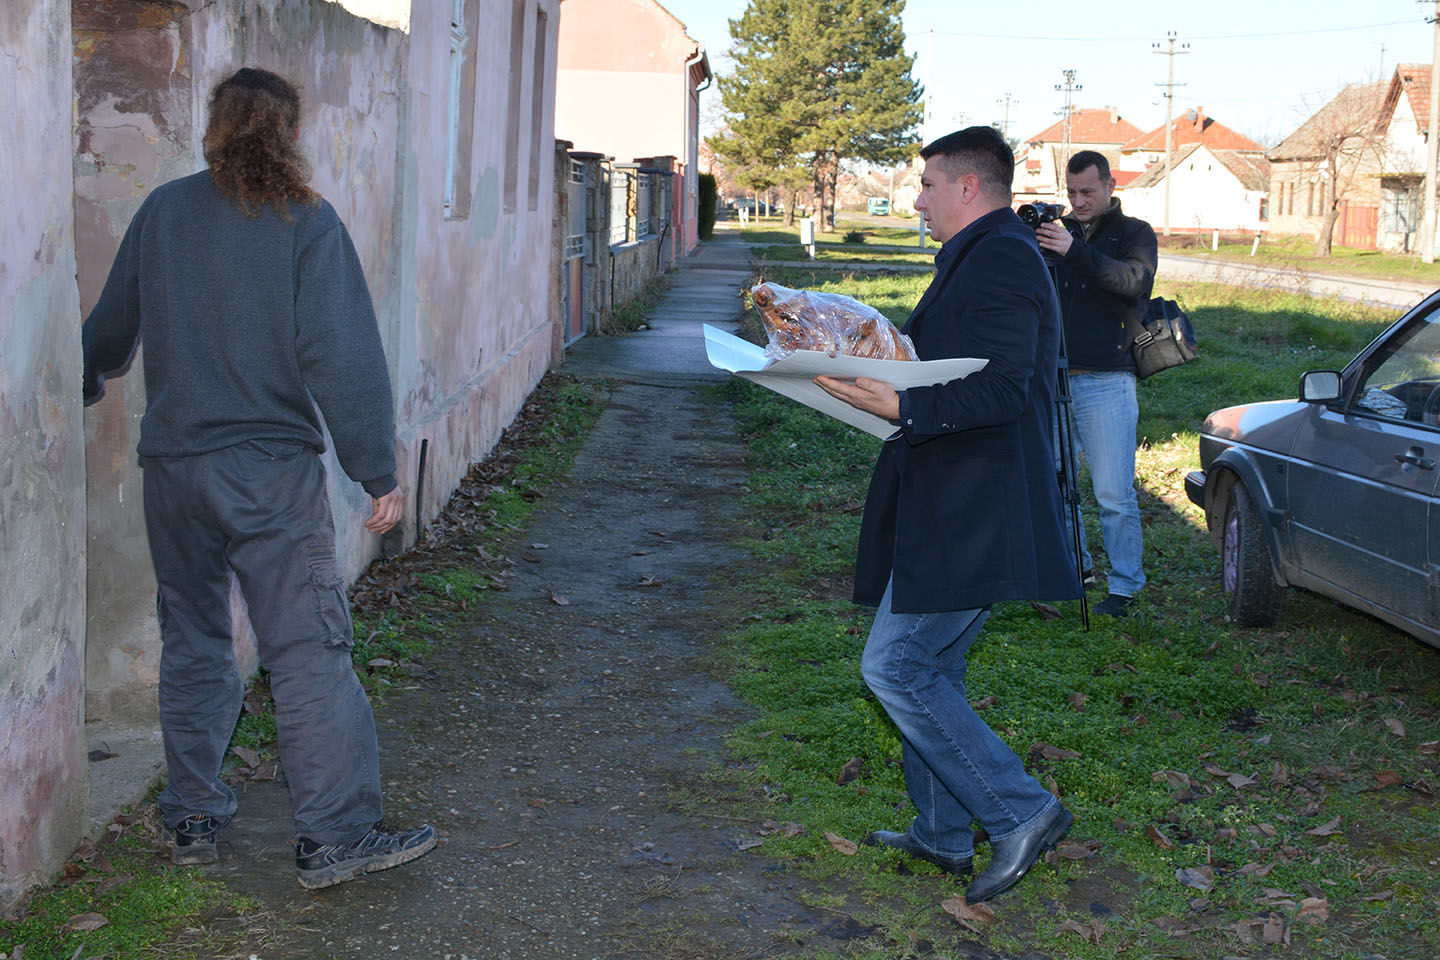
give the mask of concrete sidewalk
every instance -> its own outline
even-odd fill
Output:
[[[704,348],[702,325],[707,323],[736,334],[743,309],[742,293],[754,273],[755,261],[737,233],[718,229],[712,240],[705,241],[671,273],[669,287],[660,302],[651,310],[647,329],[616,337],[588,335],[567,349],[562,370],[583,377],[611,377],[635,383],[663,386],[679,386],[723,380],[729,375],[709,365]]]

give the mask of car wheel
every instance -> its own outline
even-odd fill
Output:
[[[1278,620],[1285,589],[1275,581],[1261,518],[1257,507],[1243,484],[1237,481],[1232,487],[1225,513],[1221,555],[1224,587],[1232,620],[1246,626],[1271,626]]]

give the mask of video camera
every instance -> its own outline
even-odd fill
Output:
[[[1022,222],[1033,229],[1044,223],[1060,220],[1064,212],[1064,205],[1059,204],[1032,202],[1024,204],[1017,208],[1016,212]]]

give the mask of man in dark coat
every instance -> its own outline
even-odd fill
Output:
[[[961,380],[898,392],[880,381],[816,379],[832,395],[898,424],[881,451],[867,497],[857,560],[855,601],[879,607],[862,659],[863,676],[902,733],[905,783],[918,813],[907,832],[874,831],[866,842],[888,845],[962,876],[972,871],[974,819],[985,825],[994,849],[989,864],[965,892],[971,902],[986,900],[1013,886],[1068,829],[1073,817],[1024,768],[1021,760],[970,707],[964,687],[965,656],[995,602],[1029,598],[1076,599],[1082,590],[1067,552],[1051,443],[1060,318],[1054,291],[1033,234],[1010,209],[1013,152],[992,127],[971,127],[936,140],[922,150],[926,165],[917,206],[941,247],[936,257],[936,275],[904,327],[922,360],[961,357],[985,358],[986,367]]]

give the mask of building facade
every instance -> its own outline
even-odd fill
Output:
[[[182,0],[12,0],[0,9],[0,74],[11,136],[0,142],[0,172],[28,189],[15,192],[1,240],[0,288],[13,308],[0,321],[0,450],[0,723],[0,906],[56,870],[87,829],[87,736],[120,756],[104,762],[142,770],[157,750],[155,697],[159,644],[135,453],[145,388],[138,371],[113,382],[103,401],[80,414],[79,320],[95,300],[132,214],[154,186],[205,167],[200,148],[206,101],[214,84],[244,64],[271,69],[298,82],[305,105],[300,136],[314,167],[313,183],[345,220],[366,270],[386,349],[396,409],[399,476],[408,500],[403,526],[386,545],[392,551],[415,539],[473,463],[487,453],[545,371],[556,361],[554,100],[560,0],[439,0],[416,5],[390,27],[323,0]],[[361,529],[369,501],[326,454],[340,565],[351,579],[380,553],[381,542]],[[232,591],[237,654],[244,669],[256,658],[239,591]]]

